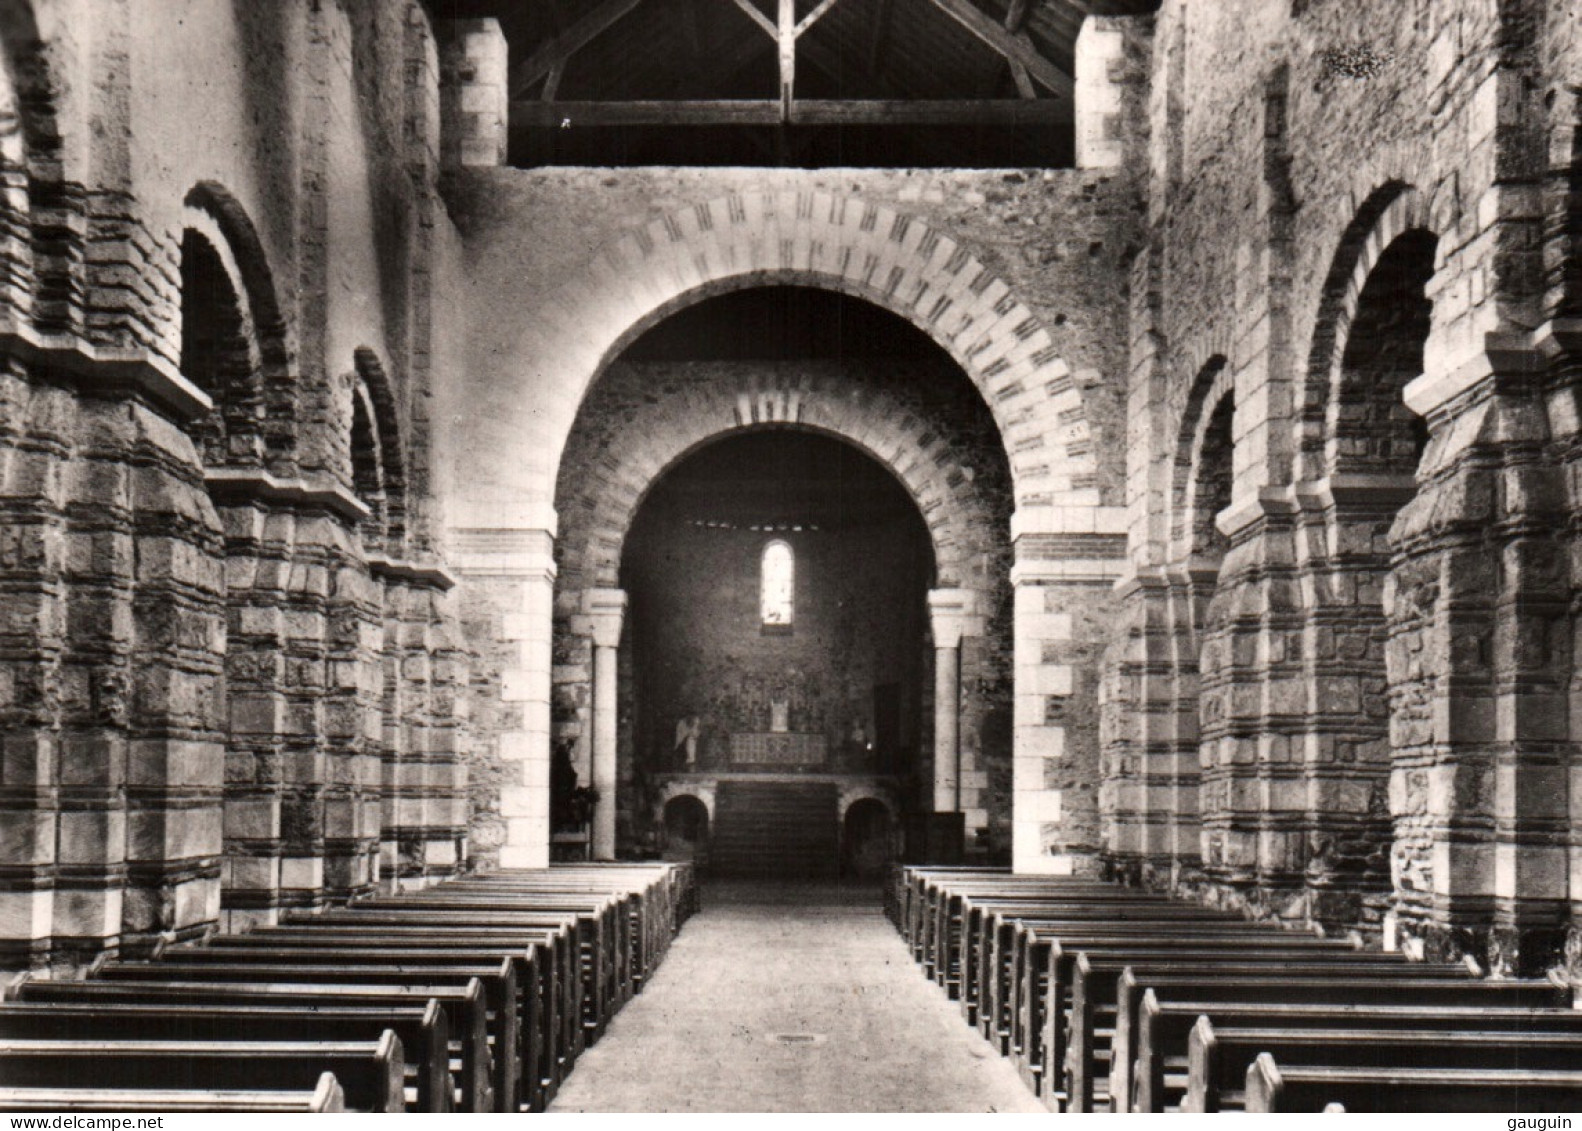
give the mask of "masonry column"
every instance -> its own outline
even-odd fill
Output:
[[[1015,605],[1015,676],[1013,770],[1013,870],[1019,874],[1066,874],[1095,871],[1101,846],[1097,790],[1100,779],[1098,681],[1103,654],[1119,616],[1114,597],[1115,582],[1125,566],[1127,515],[1122,507],[1093,506],[1021,507],[1011,518],[1016,559],[1011,571]]]
[[[471,639],[494,642],[483,658],[486,677],[498,683],[498,703],[481,705],[480,759],[500,784],[498,812],[474,811],[475,837],[480,855],[495,854],[501,868],[543,868],[549,864],[550,683],[554,578],[554,512],[547,512],[534,527],[456,530],[454,538],[464,581],[465,620],[469,622]]]
[[[590,632],[594,645],[591,780],[600,797],[593,814],[592,849],[596,860],[614,860],[616,855],[617,771],[618,649],[628,595],[621,589],[594,588],[584,592],[583,611],[590,624]]]
[[[962,589],[936,589],[928,595],[935,652],[934,741],[934,811],[941,813],[961,810],[960,690],[961,642],[964,636],[982,636],[985,628],[985,616],[978,612],[978,591]]]

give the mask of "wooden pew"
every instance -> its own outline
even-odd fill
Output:
[[[315,945],[290,945],[272,940],[266,932],[218,939],[208,947],[185,947],[168,951],[152,968],[168,970],[176,963],[184,970],[204,966],[293,967],[313,966],[340,969],[350,966],[378,968],[390,981],[417,967],[463,966],[483,970],[506,961],[514,970],[509,986],[500,984],[499,994],[513,993],[509,1006],[491,998],[490,1009],[509,1008],[516,1016],[510,1031],[510,1054],[517,1062],[518,1103],[531,1107],[542,1098],[527,1091],[539,1092],[539,1073],[553,1054],[544,1042],[558,1043],[544,1028],[538,989],[540,952],[523,944],[486,947],[464,944],[445,946],[426,940],[421,944],[371,945],[372,935],[334,944],[322,941]],[[493,978],[484,978],[486,997],[496,983]]]
[[[1260,971],[1277,968],[1288,973],[1307,972],[1345,976],[1401,971],[1408,977],[1466,977],[1464,968],[1411,967],[1400,956],[1363,952],[1341,942],[1287,933],[1205,934],[1184,927],[1175,932],[1134,940],[1096,929],[1084,934],[1070,929],[1048,946],[1043,979],[1034,994],[1035,979],[1027,978],[1022,1013],[1022,1047],[1019,1051],[1024,1067],[1033,1070],[1037,1095],[1059,1086],[1068,1040],[1081,1041],[1094,1039],[1096,1018],[1081,1012],[1097,1000],[1107,1004],[1114,1000],[1115,982],[1128,965],[1181,969],[1239,965]]]
[[[1245,1110],[1250,1113],[1342,1111],[1419,1113],[1425,1111],[1444,1111],[1506,1114],[1517,1111],[1529,1114],[1573,1112],[1582,1107],[1582,1070],[1536,1070],[1322,1067],[1278,1065],[1273,1057],[1263,1052],[1247,1071]]]
[[[403,926],[432,927],[463,922],[469,926],[509,931],[570,925],[577,937],[578,1005],[582,1029],[579,1044],[592,1044],[602,1032],[612,1012],[613,963],[607,961],[615,916],[614,905],[563,907],[567,900],[556,899],[553,906],[531,908],[519,905],[505,909],[496,901],[476,897],[460,902],[366,902],[342,909],[332,909],[313,916],[287,916],[287,925],[329,924],[339,926]]]
[[[1001,935],[1010,929],[1010,941],[996,943],[982,963],[979,994],[984,1003],[979,1012],[985,1037],[1003,1043],[1002,1052],[1025,1054],[1028,1048],[1039,1046],[1045,1001],[1054,1000],[1062,1009],[1068,1000],[1075,952],[1085,946],[1138,947],[1197,945],[1208,947],[1255,946],[1268,951],[1285,951],[1296,954],[1359,955],[1354,943],[1283,930],[1209,920],[1182,918],[1152,922],[1041,918],[1016,920],[1004,925],[992,920],[988,934]]]
[[[1136,1010],[1141,996],[1123,996],[1121,987],[1124,979],[1147,981],[1176,977],[1212,979],[1222,984],[1237,980],[1248,982],[1306,979],[1339,987],[1363,984],[1384,986],[1402,995],[1418,989],[1427,994],[1479,985],[1463,967],[1430,966],[1407,963],[1398,956],[1351,952],[1348,956],[1299,955],[1283,951],[1260,951],[1246,942],[1237,948],[1154,953],[1090,950],[1079,952],[1073,968],[1065,1054],[1071,1111],[1094,1111],[1097,1066],[1105,1061],[1110,1111],[1124,1111],[1130,1094],[1130,1071],[1135,1053]]]
[[[511,884],[503,880],[452,882],[430,890],[417,902],[505,910],[571,910],[578,914],[602,908],[608,916],[603,925],[604,943],[599,952],[605,983],[606,1008],[612,1016],[635,992],[640,969],[644,961],[642,901],[631,891],[612,893],[588,890],[586,885],[574,883],[555,886],[547,883]],[[358,906],[379,906],[375,903]]]
[[[964,937],[972,904],[1022,905],[1030,914],[1039,910],[1098,915],[1101,908],[1119,908],[1122,914],[1141,914],[1141,908],[1156,908],[1162,916],[1187,915],[1200,918],[1225,914],[1167,900],[1163,897],[1126,890],[1104,882],[1072,880],[1010,883],[998,880],[988,883],[939,888],[931,897],[930,923],[924,931],[923,965],[927,974],[943,985],[949,980]]]
[[[1137,900],[1105,892],[1080,898],[1030,900],[1023,897],[961,896],[953,946],[961,953],[959,958],[947,951],[944,961],[947,966],[960,966],[963,982],[974,982],[979,1013],[990,999],[982,994],[986,987],[992,992],[995,980],[1003,977],[1014,955],[1017,931],[1023,923],[1062,924],[1098,923],[1118,927],[1130,923],[1147,930],[1180,923],[1214,924],[1245,929],[1246,924],[1226,919],[1222,912],[1176,903]],[[995,998],[1003,1013],[1009,1003]]]
[[[1132,924],[1141,928],[1163,923],[1188,922],[1221,925],[1227,927],[1246,925],[1225,919],[1223,913],[1182,904],[1142,903],[1126,896],[1089,895],[1078,898],[1041,898],[965,895],[960,900],[955,944],[960,950],[965,997],[973,996],[986,964],[992,970],[997,957],[1005,961],[1014,942],[1017,929],[1022,923],[1058,923],[1103,922],[1116,927]]]
[[[1569,990],[1541,980],[1488,981],[1474,978],[1465,972],[1444,977],[1431,968],[1419,975],[1420,964],[1407,963],[1371,976],[1340,972],[1326,977],[1290,970],[1277,974],[1221,967],[1186,970],[1161,966],[1145,969],[1124,969],[1113,984],[1114,1031],[1108,1053],[1116,1098],[1126,1097],[1130,1067],[1135,1059],[1139,1008],[1144,991],[1151,987],[1161,999],[1193,997],[1202,1001],[1315,1003],[1330,1004],[1350,1002],[1375,1004],[1512,1007],[1557,1007],[1569,1004]],[[1095,994],[1080,1013],[1074,999],[1067,1056],[1074,1110],[1090,1110],[1093,1102],[1093,1038],[1078,1031],[1086,1023],[1091,1034],[1094,1014],[1105,1005]],[[1084,992],[1079,978],[1073,994]]]
[[[476,928],[444,926],[347,928],[326,926],[259,927],[245,934],[215,937],[208,945],[213,952],[254,957],[265,951],[307,961],[321,961],[324,955],[384,953],[411,956],[413,961],[448,953],[479,961],[511,959],[531,947],[533,961],[518,971],[518,994],[533,999],[522,1003],[519,1042],[524,1082],[533,1111],[546,1106],[580,1050],[579,1002],[575,978],[566,972],[576,968],[568,928],[532,928],[508,932]],[[171,957],[197,954],[192,948],[166,952]]]
[[[299,1008],[262,1005],[177,1005],[45,1003],[0,1002],[0,1039],[64,1040],[211,1041],[373,1041],[389,1030],[400,1040],[415,1097],[408,1110],[443,1113],[453,1111],[454,1086],[450,1073],[449,1029],[446,1014],[437,1001],[378,1009],[321,1007],[308,1012]]]
[[[1268,1053],[1278,1063],[1331,1067],[1457,1069],[1501,1071],[1576,1069],[1582,1062],[1582,1034],[1473,1030],[1465,1031],[1216,1027],[1206,1015],[1198,1019],[1189,1038],[1187,1095],[1182,1109],[1188,1113],[1219,1112],[1226,1105],[1240,1109],[1248,1069],[1260,1053]]]
[[[1248,1029],[1261,1028],[1340,1030],[1409,1030],[1432,1033],[1435,1040],[1444,1032],[1475,1031],[1498,1033],[1558,1033],[1582,1041],[1582,1011],[1563,1008],[1531,1008],[1289,1003],[1271,1002],[1211,1002],[1192,1000],[1161,1000],[1152,988],[1144,993],[1139,1011],[1136,1059],[1131,1073],[1133,1096],[1128,1111],[1160,1112],[1180,1103],[1187,1086],[1187,1055],[1190,1033],[1200,1018],[1210,1015],[1215,1024]]]
[[[362,900],[353,905],[353,911],[423,908],[443,912],[535,912],[543,914],[574,915],[597,935],[595,950],[605,979],[612,984],[630,978],[632,893],[625,891],[585,891],[579,886],[569,890],[538,890],[537,886],[513,889],[502,882],[489,883],[481,891],[477,884],[457,881],[403,896]],[[602,991],[612,1007],[619,1003],[616,995],[608,989]]]
[[[482,986],[475,979],[461,985],[361,985],[209,982],[28,981],[15,988],[16,998],[25,1003],[75,1003],[93,1007],[108,1005],[259,1006],[294,1010],[301,1019],[310,1021],[315,1010],[407,1010],[434,1000],[443,1010],[460,1069],[459,1109],[468,1112],[495,1111],[486,1004]]]
[[[444,890],[558,892],[603,892],[624,895],[631,905],[631,989],[635,993],[656,966],[686,916],[683,905],[696,896],[676,878],[692,874],[667,865],[662,871],[651,865],[573,865],[542,871],[519,870],[464,877],[441,885]]]
[[[380,1113],[404,1111],[404,1063],[399,1040],[389,1031],[373,1042],[259,1042],[87,1040],[71,1041],[5,1039],[0,1042],[0,1057],[8,1085],[35,1088],[66,1088],[90,1078],[98,1086],[119,1089],[145,1087],[172,1090],[300,1090],[303,1083],[331,1071],[342,1090],[346,1104],[355,1110]]]
[[[339,1113],[345,1111],[344,1095],[333,1073],[324,1072],[314,1089],[301,1091],[249,1091],[142,1089],[0,1087],[0,1113],[38,1112],[193,1113],[255,1113],[264,1114]]]
[[[912,943],[921,921],[925,886],[932,883],[966,882],[991,877],[1011,877],[1010,869],[1002,866],[958,867],[953,868],[929,866],[902,865],[897,867],[896,926],[908,945]]]
[[[290,955],[250,962],[187,960],[185,951],[182,958],[148,962],[111,962],[100,968],[93,980],[169,983],[331,984],[337,986],[380,985],[465,986],[475,980],[480,984],[488,1013],[495,1103],[498,1110],[516,1112],[522,1102],[520,1091],[520,1000],[516,986],[516,967],[511,959],[480,963],[463,955],[458,961],[450,958],[425,959],[422,963],[393,959],[370,960],[360,965],[346,959],[317,964],[290,961]]]
[[[1037,1091],[1046,1077],[1043,1051],[1051,1036],[1055,1047],[1053,1063],[1059,1066],[1064,1014],[1069,1002],[1076,954],[1085,947],[1132,948],[1148,952],[1163,946],[1226,947],[1255,946],[1264,951],[1306,955],[1334,956],[1341,961],[1355,961],[1363,953],[1345,940],[1324,939],[1274,928],[1247,928],[1228,923],[1179,921],[1151,926],[1135,923],[1102,924],[1051,920],[1025,920],[1017,922],[1009,970],[1003,986],[985,989],[992,1003],[997,993],[1010,999],[999,1016],[1012,1018],[1012,1048],[1021,1059],[1025,1079]]]
[[[591,1042],[601,1021],[596,1016],[606,1003],[599,962],[590,949],[599,945],[598,936],[585,933],[586,922],[574,914],[525,911],[467,911],[463,917],[425,906],[398,908],[366,908],[360,907],[327,911],[316,917],[292,918],[287,922],[291,928],[403,933],[402,938],[414,938],[428,934],[473,931],[487,935],[505,935],[564,929],[571,931],[571,942],[563,960],[568,973],[559,979],[556,989],[570,1050],[566,1055],[573,1059]],[[454,926],[462,917],[466,926]]]

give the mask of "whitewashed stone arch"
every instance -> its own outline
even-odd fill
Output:
[[[762,428],[793,428],[842,440],[875,460],[901,484],[918,508],[932,544],[937,585],[983,589],[991,583],[984,564],[994,538],[992,513],[972,480],[963,477],[953,484],[940,470],[937,462],[946,441],[937,427],[888,394],[852,397],[795,380],[752,387],[718,385],[662,414],[663,425],[631,428],[629,439],[605,452],[598,477],[562,475],[555,502],[561,518],[558,558],[561,577],[568,585],[618,586],[622,547],[636,512],[652,486],[687,455],[716,440]]]
[[[663,784],[656,799],[653,817],[656,822],[662,823],[665,810],[671,801],[684,797],[691,797],[703,804],[707,814],[711,831],[715,821],[717,782],[708,780],[696,781],[668,781]]]
[[[1110,529],[1117,516],[1101,514],[1096,443],[1078,383],[1047,329],[1006,282],[969,247],[915,214],[838,193],[803,190],[731,193],[686,207],[616,237],[592,252],[582,270],[521,313],[522,329],[489,349],[518,369],[491,373],[485,363],[475,380],[452,387],[450,402],[462,426],[453,458],[449,511],[460,563],[497,618],[500,646],[510,658],[500,671],[500,695],[521,721],[493,738],[503,772],[501,811],[507,835],[499,860],[507,866],[536,866],[547,860],[548,822],[542,802],[548,781],[556,525],[553,496],[558,467],[585,392],[627,345],[662,318],[711,295],[766,285],[806,285],[865,299],[915,324],[960,365],[986,401],[1007,454],[1015,504],[1011,538]],[[1044,600],[1034,589],[1044,574],[1030,564],[1024,571],[1016,617],[1019,651],[1037,650],[1048,633],[1033,612]],[[1056,727],[1044,726],[1028,695],[1019,697],[1018,742],[1026,750],[1054,749]]]
[[[844,831],[847,816],[853,805],[865,800],[871,800],[880,803],[886,810],[892,823],[897,822],[901,811],[897,798],[889,791],[874,783],[849,782],[841,785],[838,800],[838,817],[839,827]]]
[[[493,528],[502,513],[522,513],[525,498],[545,498],[584,394],[605,368],[637,336],[672,313],[712,295],[759,285],[807,285],[863,298],[913,323],[958,362],[981,392],[998,426],[1009,457],[1018,509],[1096,502],[1097,456],[1083,399],[1072,372],[1041,321],[973,250],[917,216],[845,195],[805,191],[734,193],[688,207],[616,237],[593,254],[583,270],[536,304],[509,352],[530,367],[523,383],[534,397],[484,395],[489,411],[469,416],[467,450],[459,453],[459,480],[475,485],[472,501],[457,507],[458,527]],[[502,452],[521,453],[507,472],[496,466]]]

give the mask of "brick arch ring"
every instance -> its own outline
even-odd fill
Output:
[[[996,422],[1009,457],[1018,506],[1042,506],[1073,501],[1067,493],[1096,483],[1097,456],[1080,390],[1045,327],[999,276],[962,244],[916,216],[854,198],[809,190],[792,192],[731,194],[672,213],[607,243],[582,274],[548,296],[527,336],[526,351],[576,378],[562,384],[567,395],[521,408],[543,416],[525,429],[544,438],[550,458],[557,459],[572,430],[577,406],[595,379],[642,332],[679,309],[715,294],[756,286],[800,283],[863,298],[913,323],[952,356],[980,390]],[[491,425],[503,437],[522,434],[525,422],[504,414]]]
[[[788,427],[823,434],[850,444],[875,460],[898,480],[920,511],[933,548],[938,587],[982,588],[992,584],[985,564],[994,521],[986,500],[967,477],[953,478],[939,472],[938,461],[949,444],[940,431],[889,395],[854,397],[821,388],[816,381],[799,380],[780,385],[714,384],[703,397],[688,398],[684,412],[666,415],[664,421],[646,427],[641,418],[622,430],[623,443],[604,445],[600,475],[562,473],[555,500],[562,524],[557,544],[558,573],[564,587],[617,587],[624,539],[644,498],[663,475],[688,455],[716,439],[751,430]],[[569,451],[576,452],[580,439],[574,436]]]
[[[1318,479],[1324,475],[1324,448],[1330,432],[1330,408],[1339,386],[1341,364],[1364,289],[1371,274],[1396,239],[1409,231],[1435,231],[1429,216],[1429,202],[1412,184],[1392,179],[1370,193],[1344,231],[1323,284],[1297,421],[1298,478]]]

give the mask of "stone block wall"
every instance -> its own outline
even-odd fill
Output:
[[[1289,916],[1435,953],[1468,953],[1495,969],[1532,969],[1556,958],[1567,921],[1568,752],[1570,645],[1553,626],[1572,602],[1560,544],[1545,531],[1567,505],[1560,449],[1570,343],[1555,317],[1574,291],[1575,99],[1561,91],[1576,54],[1576,13],[1557,3],[1422,2],[1369,9],[1323,0],[1302,5],[1165,3],[1156,20],[1150,101],[1148,241],[1133,263],[1128,492],[1130,575],[1120,590],[1127,625],[1106,666],[1105,804],[1114,866],[1254,913]],[[1194,467],[1192,401],[1213,359],[1222,359],[1234,397],[1233,489],[1216,522],[1229,547],[1210,567],[1179,534],[1196,519],[1173,485],[1176,467]],[[1354,384],[1356,343],[1391,338],[1368,298],[1414,241],[1426,251],[1428,313],[1413,371]],[[1199,853],[1169,832],[1191,819],[1202,825]],[[1410,284],[1395,280],[1389,309],[1400,314]],[[1418,463],[1413,428],[1428,436]]]
[[[380,877],[383,605],[374,558],[437,594],[450,583],[433,559],[422,400],[434,331],[419,282],[428,263],[382,255],[380,242],[411,247],[436,175],[434,39],[419,5],[185,5],[133,21],[126,6],[63,2],[9,6],[0,39],[0,347],[5,387],[0,423],[0,502],[6,533],[0,575],[5,822],[0,878],[0,953],[6,966],[73,967],[105,952],[137,953],[214,928],[369,891]],[[383,357],[389,368],[387,454],[401,453],[410,505],[402,536],[366,546],[351,460],[349,383],[357,346]],[[464,663],[446,602],[422,601],[427,634],[402,648],[432,658],[439,729],[422,754],[445,767],[423,788],[438,800],[419,820],[426,876],[453,865],[463,825],[454,803]],[[361,153],[361,169],[330,158]]]

